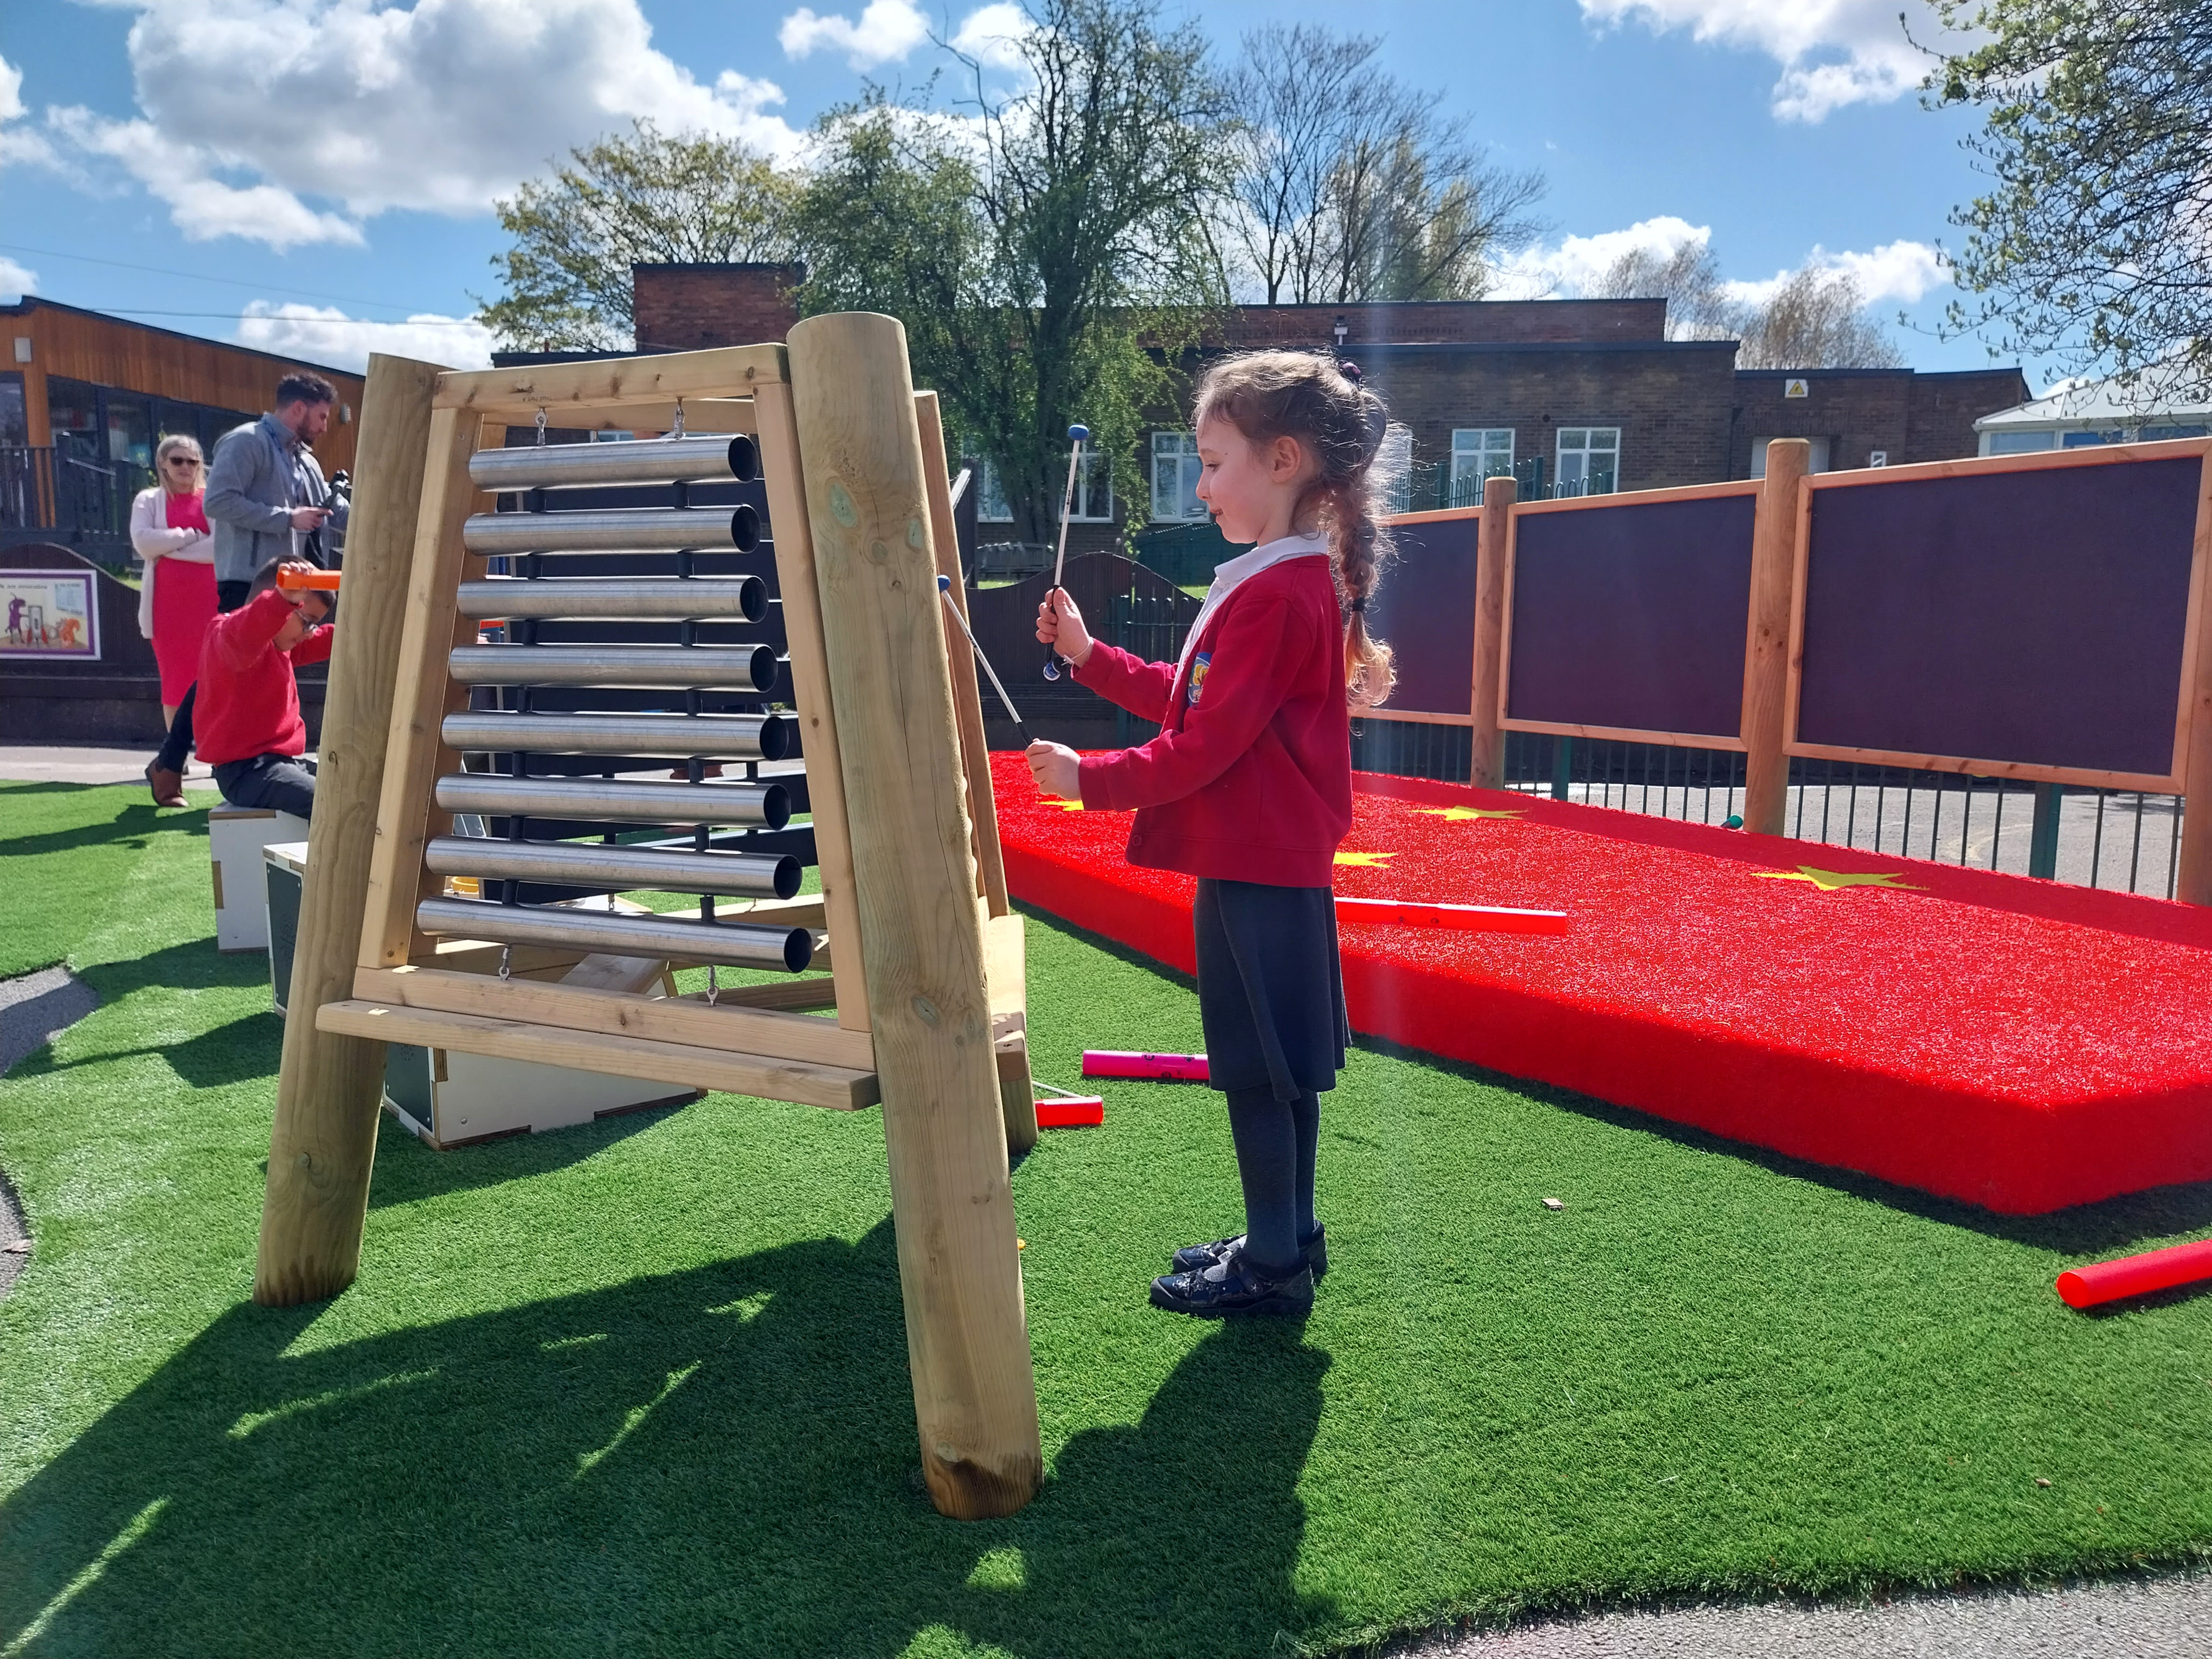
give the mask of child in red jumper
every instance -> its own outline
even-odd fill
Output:
[[[1200,1006],[1212,1087],[1225,1092],[1247,1212],[1243,1235],[1179,1249],[1150,1293],[1157,1306],[1200,1316],[1304,1313],[1327,1265],[1325,1236],[1313,1209],[1320,1092],[1334,1088],[1348,1040],[1331,887],[1334,852],[1352,823],[1349,708],[1379,702],[1392,684],[1389,649],[1366,635],[1364,613],[1387,547],[1370,499],[1369,473],[1386,428],[1382,400],[1359,385],[1357,368],[1323,356],[1276,350],[1225,359],[1207,373],[1196,397],[1195,428],[1202,472],[1197,489],[1229,541],[1256,545],[1222,564],[1176,664],[1148,664],[1091,638],[1069,596],[1056,588],[1039,608],[1038,635],[1073,665],[1077,679],[1163,729],[1141,748],[1083,757],[1058,744],[1033,743],[1026,757],[1042,789],[1097,809],[1136,811],[1127,855],[1133,863],[1196,876],[1194,927]]]
[[[303,562],[271,562],[255,574],[246,603],[216,619],[204,643],[198,678],[196,743],[201,758],[210,763],[224,799],[237,806],[274,809],[307,817],[313,806],[315,776],[300,761],[307,745],[294,670],[324,660],[331,654],[333,629],[322,623],[329,607],[324,592],[276,586],[279,571],[313,574],[315,567]]]

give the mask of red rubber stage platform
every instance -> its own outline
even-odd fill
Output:
[[[2164,1184],[2212,1179],[2212,909],[1452,785],[1362,774],[1353,829],[1338,857],[1340,895],[1567,910],[1571,931],[1561,937],[1496,935],[1346,922],[1340,932],[1351,1018],[1358,1031],[1595,1097],[1822,1164],[1847,1168],[2007,1213],[2031,1215]],[[1186,971],[1193,969],[1190,879],[1125,863],[1129,814],[1088,811],[1039,798],[1019,754],[994,757],[1008,884],[1017,897]],[[1092,1045],[1136,1041],[1140,1034],[1103,1029],[1081,1034]]]

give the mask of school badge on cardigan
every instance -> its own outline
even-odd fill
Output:
[[[1200,701],[1210,664],[1211,653],[1199,653],[1193,659],[1186,695],[1188,704],[1194,707]]]

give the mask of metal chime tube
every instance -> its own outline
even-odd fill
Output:
[[[635,483],[750,482],[757,473],[757,449],[750,435],[717,435],[499,448],[479,451],[470,459],[470,476],[477,488],[489,492]]]
[[[764,692],[776,685],[781,659],[769,646],[495,645],[456,647],[449,653],[452,678],[462,684],[732,690]]]
[[[765,583],[757,575],[736,577],[657,578],[494,578],[461,582],[457,592],[459,614],[472,617],[538,617],[680,620],[690,618],[732,619],[759,623],[766,615],[769,603]]]
[[[428,899],[418,903],[416,924],[426,933],[505,943],[579,947],[588,952],[665,958],[676,962],[799,971],[812,960],[812,937],[807,930],[600,911],[506,905],[486,901]]]
[[[486,774],[453,774],[439,778],[435,787],[435,803],[441,811],[588,822],[629,822],[675,826],[721,823],[784,828],[790,817],[789,793],[782,784],[644,782],[587,779],[544,779]]]
[[[526,881],[620,892],[638,890],[781,898],[796,895],[803,869],[797,857],[555,842],[515,842],[444,836],[430,840],[425,850],[425,866],[432,873]]]
[[[477,514],[465,520],[463,543],[468,552],[481,556],[568,551],[752,550],[760,541],[758,514],[749,504],[734,507],[672,507]]]
[[[792,724],[778,714],[696,714],[641,713],[524,714],[469,710],[447,714],[441,727],[443,741],[454,750],[560,755],[588,755],[723,760],[781,760],[789,750]]]

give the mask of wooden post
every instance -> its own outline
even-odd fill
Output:
[[[2185,765],[2183,831],[2176,877],[2175,896],[2186,902],[2212,906],[2212,452],[2203,459],[2195,538],[2191,599],[2195,661],[2184,668],[2193,676]]]
[[[1753,833],[1783,836],[1787,823],[1789,758],[1784,749],[1796,565],[1799,485],[1809,469],[1809,441],[1786,438],[1768,442],[1765,472],[1755,510],[1741,729],[1747,750],[1743,828]]]
[[[1504,734],[1499,726],[1499,679],[1503,656],[1507,545],[1517,486],[1512,477],[1492,477],[1485,481],[1479,538],[1473,661],[1470,782],[1476,787],[1493,788],[1504,787]]]
[[[283,1038],[253,1293],[256,1303],[276,1307],[327,1298],[356,1277],[380,1110],[386,1044],[319,1030],[317,1008],[350,997],[384,770],[397,657],[404,622],[437,367],[376,354],[368,362],[356,465],[356,491],[346,540],[343,590],[319,744],[319,768]]]
[[[1041,1482],[1042,1453],[984,967],[982,930],[932,538],[925,471],[903,328],[894,318],[842,313],[803,320],[789,332],[791,393],[832,680],[883,1113],[923,1474],[936,1507],[957,1519],[1004,1516],[1023,1508]]]
[[[943,620],[971,819],[971,843],[987,915],[1000,919],[1012,914],[995,812],[995,799],[980,697],[979,676],[971,647],[949,617]],[[938,572],[952,581],[946,597],[966,617],[967,592],[960,567],[947,459],[937,393],[924,390],[915,396]],[[996,1055],[1001,1105],[1010,1158],[1032,1151],[1038,1139],[1034,1084],[1027,1055],[1024,1008],[1023,1035],[1000,1042]],[[1023,925],[1018,918],[1001,925],[1018,928]]]

